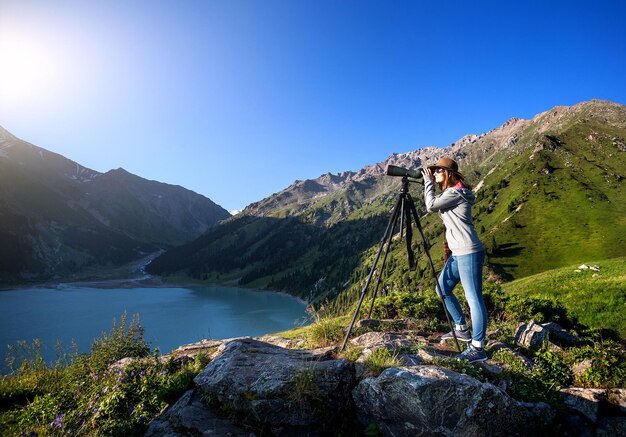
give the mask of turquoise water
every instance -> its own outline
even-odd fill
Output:
[[[107,289],[60,286],[56,288],[40,288],[0,291],[0,349],[2,361],[0,367],[4,374],[7,370],[4,359],[8,350],[7,345],[23,339],[29,341],[36,338],[43,340],[45,357],[48,362],[56,359],[55,344],[57,340],[69,347],[74,339],[82,353],[89,350],[92,340],[111,328],[113,319],[127,312],[129,322],[132,314],[139,314],[141,324],[145,329],[145,336],[153,348],[157,347],[165,353],[181,345],[205,339],[221,339],[242,336],[255,336],[282,331],[302,325],[306,317],[305,304],[297,299],[283,294],[245,289],[217,287]]]

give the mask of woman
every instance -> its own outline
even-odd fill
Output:
[[[456,162],[449,158],[440,158],[436,165],[422,169],[424,176],[425,204],[428,212],[438,212],[446,228],[446,241],[453,255],[448,258],[439,278],[439,283],[446,307],[456,325],[454,331],[458,340],[470,343],[467,349],[458,356],[473,363],[488,360],[484,349],[487,324],[487,313],[482,294],[482,268],[485,254],[483,245],[474,228],[471,212],[471,206],[475,201],[474,193],[465,184]],[[472,324],[472,333],[468,328],[458,300],[452,292],[460,280],[469,306]],[[435,196],[433,177],[443,192],[439,196]],[[453,331],[442,336],[442,340],[454,338]]]

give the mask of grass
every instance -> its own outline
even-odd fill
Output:
[[[577,272],[579,264],[548,271],[513,281],[502,285],[504,292],[511,295],[547,298],[557,301],[565,307],[570,315],[576,317],[582,323],[592,328],[615,330],[622,338],[626,338],[626,318],[623,313],[626,306],[626,257],[600,261],[588,261],[586,265],[596,265],[600,267],[600,271],[584,270]]]
[[[109,332],[94,340],[90,354],[69,354],[64,362],[49,366],[42,359],[40,341],[29,345],[23,342],[15,349],[11,366],[14,372],[10,375],[0,377],[0,428],[2,435],[64,435],[69,434],[83,436],[126,436],[143,435],[149,422],[161,412],[165,406],[177,400],[192,384],[192,380],[207,363],[209,358],[200,354],[190,363],[179,365],[172,360],[165,362],[156,353],[150,357],[148,344],[143,340],[143,330],[137,318],[127,325],[125,315]],[[118,361],[125,357],[133,358],[124,362]]]

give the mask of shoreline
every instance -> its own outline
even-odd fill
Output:
[[[13,286],[0,286],[0,291],[21,290],[35,288],[43,288],[56,289],[66,287],[79,287],[99,289],[122,289],[145,288],[180,288],[203,287],[212,287],[235,288],[280,294],[293,298],[308,307],[310,303],[306,300],[302,298],[281,290],[260,289],[245,287],[233,284],[219,283],[201,283],[193,281],[176,280],[171,282],[165,281],[160,277],[146,274],[142,277],[130,278],[87,279],[74,281],[68,280],[49,281],[26,284],[17,284]]]

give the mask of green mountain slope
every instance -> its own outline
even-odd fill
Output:
[[[241,214],[195,241],[164,254],[149,266],[149,271],[156,274],[192,277],[212,282],[228,282],[287,291],[314,301],[337,298],[353,299],[369,270],[399,189],[399,179],[384,175],[388,164],[417,168],[436,161],[440,156],[452,156],[458,161],[469,183],[473,185],[478,199],[474,211],[476,226],[488,250],[489,269],[498,277],[508,280],[575,263],[626,255],[626,195],[623,184],[626,173],[626,107],[610,102],[593,100],[570,107],[557,107],[530,120],[512,119],[500,127],[480,135],[468,135],[446,148],[426,148],[403,154],[394,154],[382,162],[355,172],[323,175],[314,180],[297,181],[286,189],[250,206]],[[413,289],[431,283],[423,254],[419,258],[417,272],[408,272],[404,243],[397,241],[392,246],[387,265],[386,283],[395,288]],[[421,219],[437,265],[441,265],[442,225],[434,214]],[[411,191],[420,210],[423,196],[421,185],[411,185]]]

